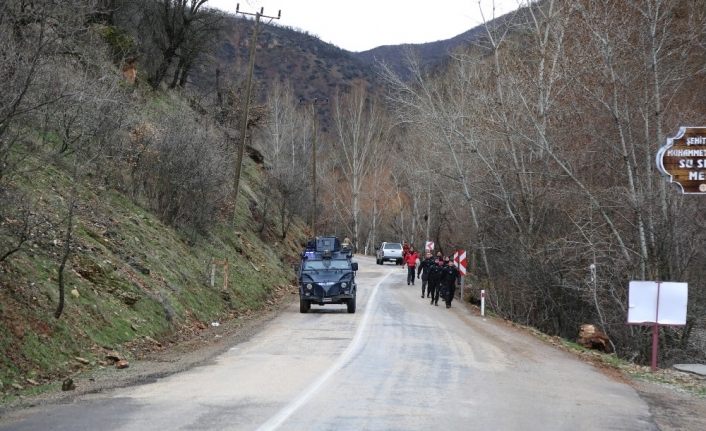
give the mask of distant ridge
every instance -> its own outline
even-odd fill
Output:
[[[385,63],[396,73],[406,79],[409,73],[406,66],[407,54],[410,50],[418,57],[423,68],[428,70],[442,68],[450,53],[464,46],[481,43],[486,36],[485,25],[480,25],[449,39],[419,44],[385,45],[361,52],[351,52],[323,41],[318,37],[291,27],[274,24],[262,24],[259,32],[255,71],[257,97],[263,98],[271,83],[278,81],[290,81],[296,98],[330,98],[338,92],[346,92],[354,85],[365,85],[373,94],[382,91],[382,86],[376,70],[379,63]],[[216,50],[215,63],[194,74],[193,84],[204,89],[213,88],[217,69],[222,76],[237,82],[243,81],[253,21],[231,16],[227,18],[225,29]],[[508,21],[514,16],[514,12],[491,21],[489,25],[500,25]],[[324,106],[321,111],[330,109]]]
[[[378,47],[365,51],[351,54],[366,63],[372,65],[379,63],[386,63],[394,72],[403,77],[407,77],[408,73],[405,65],[408,51],[414,52],[419,58],[423,67],[434,67],[443,63],[450,53],[459,48],[480,41],[485,35],[485,30],[483,25],[471,29],[450,39],[418,44],[386,45]]]

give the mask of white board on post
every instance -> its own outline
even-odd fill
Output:
[[[628,323],[637,324],[685,325],[686,320],[688,293],[688,283],[644,281],[630,281],[629,289]]]

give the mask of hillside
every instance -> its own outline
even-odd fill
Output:
[[[349,52],[322,41],[316,37],[290,28],[262,22],[259,29],[253,80],[255,97],[262,102],[273,82],[288,81],[291,85],[295,96],[300,99],[332,99],[338,93],[347,93],[353,85],[361,84],[373,92],[380,92],[381,88],[371,64],[357,58]],[[229,81],[242,84],[247,74],[247,65],[250,43],[254,24],[252,20],[228,16],[223,27],[222,37],[217,44],[211,69],[202,69],[194,75],[192,81],[197,87],[207,91],[216,85],[216,68],[224,81]],[[330,106],[322,105],[320,109],[322,113],[324,132],[327,128]]]
[[[13,186],[33,197],[37,203],[32,212],[41,219],[42,228],[35,231],[22,250],[0,265],[0,380],[7,396],[34,391],[80,371],[108,363],[106,357],[114,354],[131,361],[143,345],[160,346],[182,333],[200,332],[212,323],[249,315],[282,297],[292,282],[291,264],[297,253],[299,231],[292,231],[291,239],[282,243],[259,235],[251,229],[253,216],[245,203],[239,206],[237,231],[221,223],[210,234],[193,237],[166,225],[153,214],[137,205],[120,192],[86,182],[78,185],[79,202],[76,209],[74,232],[66,277],[66,305],[61,319],[54,318],[58,295],[57,269],[63,250],[63,213],[55,209],[65,198],[61,192],[72,179],[62,169],[32,159],[33,178],[16,181]],[[211,262],[228,260],[230,277],[224,289],[224,265],[216,265],[214,287],[210,283]],[[245,182],[254,185],[260,180],[256,165],[249,161]]]
[[[151,89],[146,79],[130,80],[120,62],[122,46],[144,46],[145,40],[129,36],[110,22],[95,23],[95,10],[81,2],[55,2],[38,11],[18,2],[0,3],[0,33],[0,72],[6,89],[0,97],[0,398],[5,401],[59,386],[62,380],[92,369],[111,366],[119,358],[131,363],[142,351],[165,346],[210,328],[212,323],[258,315],[289,294],[294,275],[292,269],[305,234],[302,224],[294,215],[283,230],[262,205],[277,196],[268,192],[262,158],[245,158],[237,202],[233,203],[234,147],[226,121],[218,122],[214,114],[200,109],[188,92],[162,87]],[[136,3],[135,16],[150,13]],[[28,58],[33,59],[32,68],[21,62]]]
[[[353,85],[361,83],[374,93],[380,93],[384,90],[375,70],[380,62],[384,63],[401,76],[407,77],[406,62],[407,52],[411,50],[418,56],[422,65],[429,68],[440,67],[454,50],[473,44],[485,36],[485,29],[481,25],[449,39],[420,44],[409,44],[381,46],[364,52],[350,52],[323,41],[317,37],[291,28],[275,24],[261,23],[258,38],[254,75],[257,97],[262,98],[273,82],[289,80],[295,95],[301,99],[332,98],[339,92],[347,93]],[[206,90],[216,86],[216,68],[225,81],[242,82],[245,78],[251,36],[254,23],[249,19],[227,16],[223,31],[214,54],[214,64],[200,70],[193,76],[192,83],[198,87]],[[329,108],[323,105],[320,112],[327,113]]]
[[[448,39],[416,44],[387,45],[374,48],[370,50],[352,54],[358,59],[367,64],[373,65],[379,63],[384,63],[400,76],[404,78],[409,78],[409,71],[406,65],[409,54],[417,57],[422,68],[429,70],[439,70],[448,60],[450,55],[456,51],[466,49],[470,46],[482,45],[487,37],[487,31],[485,25],[479,25]],[[522,8],[489,21],[487,25],[491,28],[503,29],[512,27],[514,22],[526,12],[527,8]]]
[[[267,82],[274,80],[291,79],[298,96],[309,98],[331,96],[338,89],[345,91],[355,82],[364,82],[371,87],[377,85],[371,67],[348,52],[308,34],[299,32],[289,28],[275,25],[262,24],[259,34],[254,77],[256,81]],[[226,38],[219,47],[218,58],[225,77],[230,77],[237,81],[237,73],[242,71],[242,66],[246,63],[253,24],[252,20],[229,18],[225,32]]]

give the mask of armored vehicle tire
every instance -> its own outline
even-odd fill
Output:
[[[352,298],[347,300],[347,312],[351,314],[356,312],[356,298],[355,296]]]
[[[311,306],[310,302],[300,297],[300,313],[306,313],[310,310],[310,306]]]

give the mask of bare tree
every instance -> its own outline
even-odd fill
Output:
[[[89,174],[98,174],[102,166],[106,166],[102,159],[106,156],[107,142],[118,139],[117,132],[124,124],[125,117],[123,108],[124,97],[117,74],[111,73],[111,64],[107,51],[93,39],[98,35],[88,35],[77,48],[82,49],[82,55],[93,58],[95,63],[81,61],[81,57],[54,65],[54,73],[62,79],[64,96],[57,104],[61,111],[49,124],[50,128],[57,131],[58,142],[55,151],[69,167],[71,182],[65,194],[66,211],[62,253],[58,270],[59,301],[54,316],[58,319],[62,315],[65,303],[65,277],[66,267],[71,265],[71,257],[74,250],[74,227],[77,208],[80,204],[78,188],[84,183]]]
[[[199,50],[205,48],[213,35],[212,31],[216,26],[218,18],[214,12],[206,9],[207,0],[157,0],[153,2],[142,2],[136,3],[132,0],[125,0],[125,7],[131,11],[126,19],[133,21],[131,30],[140,38],[150,42],[142,45],[143,63],[148,71],[148,80],[153,89],[158,89],[172,67],[174,75],[170,86],[173,87],[185,82],[193,64],[193,61]]]
[[[87,30],[90,18],[95,11],[95,3],[73,0],[65,2],[34,2],[10,1],[0,4],[0,75],[7,87],[0,99],[0,179],[8,174],[24,174],[20,169],[28,159],[41,160],[54,148],[59,158],[48,157],[47,162],[71,165],[72,190],[68,192],[68,212],[64,252],[59,265],[59,304],[55,313],[57,319],[63,311],[64,271],[70,256],[73,218],[77,183],[87,170],[94,170],[97,156],[102,154],[102,146],[114,130],[108,117],[121,118],[120,111],[113,105],[118,85],[118,79],[96,34]],[[42,218],[25,207],[22,226],[18,231],[19,241],[11,248],[3,251],[2,261],[19,250],[38,224],[31,221]],[[0,197],[3,206],[11,202],[4,193]],[[42,131],[38,139],[26,131]],[[46,138],[51,133],[54,139]]]
[[[367,219],[369,228],[364,247],[362,251],[365,252],[372,250],[381,240],[384,231],[381,227],[384,221],[386,213],[393,207],[391,203],[394,198],[393,189],[390,184],[391,170],[396,169],[394,164],[390,165],[389,161],[389,152],[383,151],[374,151],[371,162],[372,166],[364,188],[367,191],[366,196],[368,211]]]
[[[18,196],[8,190],[0,189],[0,201],[4,204],[0,210],[0,232],[2,236],[14,239],[15,241],[9,244],[0,243],[0,262],[4,261],[12,255],[20,250],[29,238],[32,232],[33,226],[31,208],[26,196]]]
[[[358,85],[348,95],[339,95],[334,102],[334,121],[336,137],[336,147],[340,163],[341,178],[348,187],[352,226],[353,244],[357,249],[360,240],[361,206],[360,200],[365,178],[369,175],[374,166],[374,153],[381,150],[381,146],[386,140],[384,119],[379,103],[369,96],[364,87]]]
[[[85,29],[84,18],[88,7],[79,5],[73,0],[60,5],[50,2],[27,2],[16,0],[11,0],[0,3],[0,79],[4,88],[0,95],[0,179],[14,172],[21,163],[25,154],[22,147],[28,145],[29,141],[20,127],[14,127],[23,122],[32,120],[40,111],[64,96],[62,92],[44,92],[45,85],[50,84],[52,56],[66,51],[71,52],[71,33]],[[57,26],[56,22],[61,22],[63,26]]]
[[[186,84],[190,75],[197,64],[212,63],[215,61],[212,57],[218,45],[218,41],[222,34],[223,20],[222,14],[214,10],[210,9],[204,12],[202,18],[194,20],[189,31],[189,35],[185,39],[177,53],[178,61],[175,65],[171,82],[169,88],[179,87],[183,88]]]
[[[411,84],[404,81],[387,68],[383,68],[383,77],[393,90],[390,96],[391,103],[397,106],[398,121],[403,124],[414,122],[429,142],[437,143],[443,147],[436,150],[441,155],[439,161],[444,168],[442,174],[454,178],[463,193],[465,203],[477,236],[480,226],[477,209],[477,201],[471,183],[467,162],[473,163],[472,159],[464,157],[467,153],[475,151],[474,146],[477,141],[474,130],[466,126],[470,114],[467,110],[468,106],[466,102],[472,88],[466,78],[454,81],[462,86],[452,89],[443,82],[434,80],[423,72],[418,61],[410,56],[409,61],[411,75],[414,80]],[[468,242],[475,245],[474,249],[479,250],[486,274],[490,274],[490,267],[483,239],[472,239]],[[468,70],[462,67],[454,70],[463,74]]]
[[[268,118],[261,131],[256,135],[255,140],[263,151],[267,167],[267,182],[270,191],[274,196],[274,204],[279,218],[280,234],[281,239],[286,238],[290,226],[296,215],[305,216],[305,202],[308,202],[307,193],[310,180],[308,176],[310,159],[307,119],[298,107],[298,101],[294,98],[290,84],[276,83],[269,92],[267,103],[268,113]]]

